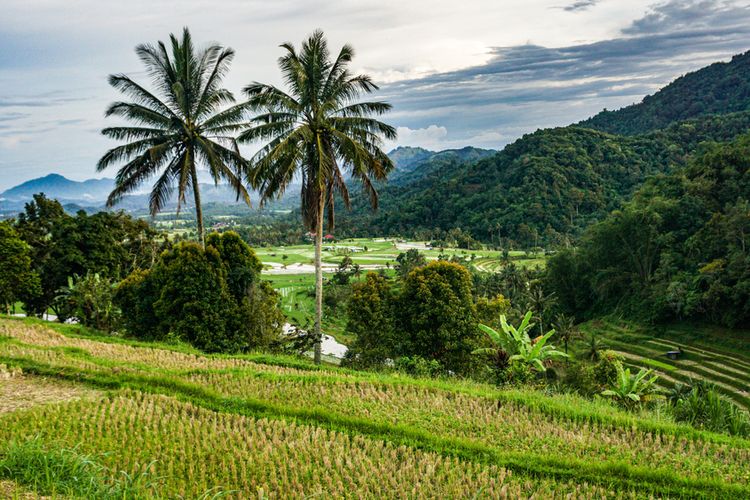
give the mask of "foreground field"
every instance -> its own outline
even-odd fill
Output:
[[[70,326],[50,328],[32,320],[0,319],[0,361],[15,371],[14,379],[27,387],[59,386],[60,398],[4,406],[0,418],[0,458],[14,467],[0,467],[0,480],[15,481],[14,486],[44,493],[80,494],[76,486],[65,486],[28,473],[34,461],[17,459],[64,450],[99,462],[102,483],[121,485],[118,478],[131,478],[126,487],[145,496],[207,498],[222,492],[233,498],[344,497],[542,498],[661,497],[747,497],[750,493],[750,442],[678,425],[650,412],[634,415],[571,395],[548,396],[535,391],[505,390],[468,382],[412,379],[408,377],[355,372],[331,367],[318,368],[298,359],[255,355],[237,357],[206,356],[183,347],[154,346],[112,338],[90,337]]]

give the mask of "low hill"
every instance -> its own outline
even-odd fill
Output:
[[[505,389],[460,380],[432,380],[314,366],[300,359],[265,355],[209,356],[178,346],[165,346],[94,336],[75,326],[55,325],[55,331],[38,321],[0,319],[0,358],[16,390],[4,396],[0,414],[0,479],[16,481],[7,488],[28,488],[33,493],[94,497],[106,490],[119,497],[171,497],[204,498],[221,494],[247,497],[403,497],[552,498],[747,497],[750,493],[750,476],[746,467],[750,441],[694,429],[649,412],[626,413],[602,401],[589,401],[574,395],[551,395],[529,389]],[[85,481],[69,481],[72,473]]]
[[[639,103],[614,111],[605,110],[591,118],[580,122],[579,126],[595,129],[615,134],[632,135],[641,134],[664,128],[675,122],[712,114],[723,114],[750,110],[750,50],[746,53],[734,56],[729,62],[718,62],[694,72],[682,76],[654,94],[646,97]]]

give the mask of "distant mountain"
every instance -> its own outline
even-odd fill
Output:
[[[429,158],[435,154],[435,152],[419,147],[399,146],[388,153],[389,157],[394,164],[397,171],[408,171],[413,169],[423,161]]]
[[[734,56],[729,62],[718,62],[694,72],[682,76],[654,94],[646,97],[640,103],[625,107],[616,111],[603,111],[593,117],[578,123],[581,127],[591,128],[615,134],[630,135],[641,134],[664,128],[675,122],[712,114],[723,114],[750,110],[750,50],[746,53]]]
[[[417,180],[428,175],[437,169],[447,164],[474,162],[493,155],[498,151],[471,147],[466,147],[459,149],[452,149],[435,152],[421,148],[409,147],[399,147],[391,151],[388,155],[396,166],[396,170],[389,178],[388,184],[400,185]]]
[[[72,212],[81,209],[88,211],[104,210],[107,198],[114,186],[114,180],[109,178],[80,181],[71,180],[61,175],[53,173],[43,177],[27,181],[0,194],[0,214],[11,215],[23,209],[25,203],[31,200],[34,194],[43,193],[48,197],[59,200],[67,210]],[[200,183],[200,188],[202,203],[230,204],[243,203],[238,201],[230,186],[222,184]],[[149,187],[146,183],[143,187],[144,192],[125,196],[115,208],[130,211],[147,211],[150,196],[145,191]],[[268,208],[289,208],[292,198],[288,194],[283,199],[270,204]],[[167,206],[176,206],[177,198],[174,193]],[[185,208],[192,206],[192,196],[187,196]],[[250,198],[253,203],[257,205],[258,197],[253,193]],[[294,185],[288,192],[294,192]]]
[[[46,176],[27,181],[0,194],[0,200],[8,202],[26,202],[36,193],[44,192],[48,197],[57,199],[84,202],[88,204],[104,202],[114,186],[114,180],[107,178],[82,181],[74,181],[58,174],[53,173]]]

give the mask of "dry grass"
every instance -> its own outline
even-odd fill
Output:
[[[8,481],[0,480],[0,498],[6,499],[21,500],[42,499],[48,498],[50,497],[40,496],[32,492],[27,491],[12,481]]]
[[[85,398],[91,398],[99,396],[101,392],[80,386],[76,386],[66,383],[48,379],[23,375],[16,375],[8,378],[0,378],[0,414],[27,408],[43,404],[61,402]]]

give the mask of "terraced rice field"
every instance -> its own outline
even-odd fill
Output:
[[[142,485],[141,496],[208,498],[220,493],[230,498],[306,498],[312,496],[374,498],[560,498],[745,497],[750,496],[750,441],[693,429],[647,411],[632,415],[601,401],[590,401],[574,395],[549,395],[529,390],[505,390],[461,380],[422,380],[403,376],[349,371],[333,367],[314,367],[303,360],[265,355],[209,356],[190,350],[85,335],[68,326],[65,335],[30,320],[0,319],[0,362],[22,373],[26,387],[54,384],[65,389],[57,399],[32,402],[0,413],[0,461],[7,444],[37,438],[47,450],[73,450],[98,459],[106,481],[148,473],[154,480]],[[0,480],[7,491],[27,492],[28,477],[0,467]]]
[[[695,380],[705,380],[715,384],[721,392],[746,410],[750,410],[750,356],[738,350],[720,346],[718,342],[711,342],[711,335],[705,331],[702,335],[699,327],[695,327],[693,336],[686,336],[684,329],[656,331],[612,321],[596,321],[585,325],[586,335],[593,332],[601,337],[609,348],[622,354],[626,359],[628,365],[653,369],[660,375],[660,385],[667,389],[678,383],[689,384]],[[669,359],[665,353],[683,348],[684,355],[676,360]],[[686,337],[695,339],[685,341]]]

